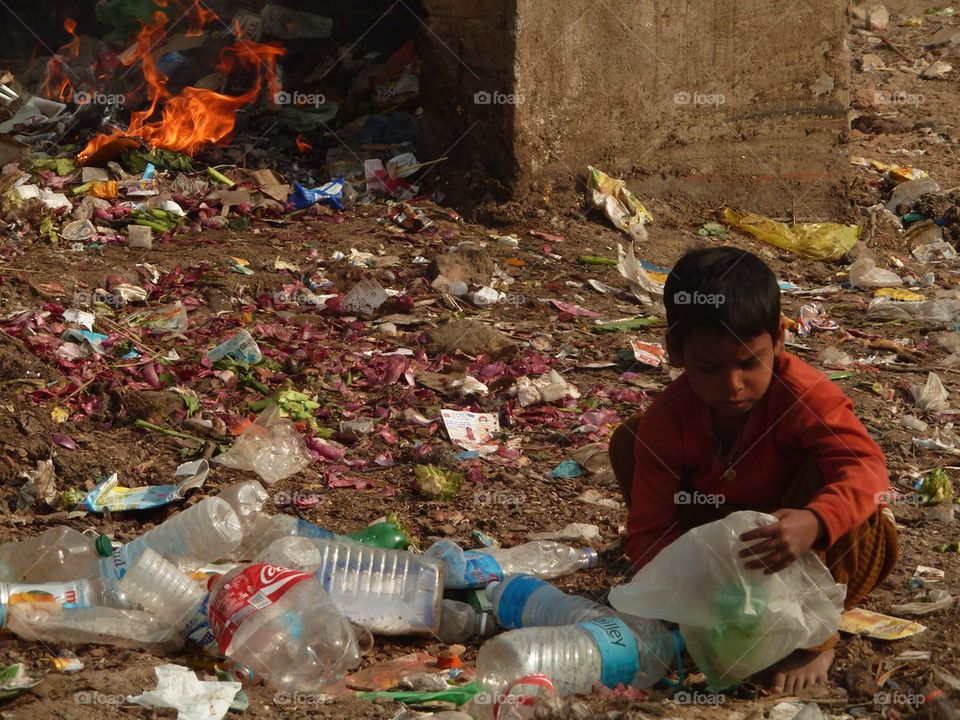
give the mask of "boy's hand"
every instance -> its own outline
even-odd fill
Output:
[[[739,537],[743,541],[761,540],[739,553],[740,557],[749,557],[758,558],[746,562],[745,567],[749,569],[766,568],[765,574],[777,572],[787,567],[806,551],[810,549],[816,541],[825,534],[825,529],[816,514],[808,510],[796,509],[781,509],[771,514],[779,521],[748,531]]]

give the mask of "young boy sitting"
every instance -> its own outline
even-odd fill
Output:
[[[784,569],[810,548],[821,557],[837,582],[847,584],[846,608],[854,606],[888,575],[896,561],[897,543],[892,513],[877,504],[890,485],[883,454],[853,412],[852,403],[839,387],[804,361],[784,350],[779,287],[773,272],[755,255],[732,247],[694,250],[681,258],[667,278],[664,295],[667,317],[666,343],[671,365],[685,370],[647,408],[616,429],[610,443],[610,459],[628,507],[626,552],[637,570],[687,530],[743,509],[771,513],[778,521],[743,534],[745,566],[771,573]],[[772,692],[792,693],[826,679],[838,635],[820,647],[797,650],[772,668]]]

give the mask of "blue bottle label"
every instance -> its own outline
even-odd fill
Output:
[[[600,681],[606,686],[612,688],[619,684],[629,684],[636,676],[640,669],[638,644],[636,638],[626,624],[614,615],[579,623],[577,625],[587,631],[595,641],[600,652],[602,668]]]
[[[108,584],[114,584],[123,579],[127,572],[127,556],[129,553],[124,551],[127,546],[114,549],[112,556],[101,558],[100,561],[101,575]]]
[[[187,624],[184,630],[184,637],[196,645],[213,654],[219,654],[219,649],[209,623],[208,614],[208,608],[210,596],[208,592],[193,618]]]
[[[298,518],[296,525],[296,535],[301,537],[312,538],[335,539],[336,535],[331,531],[320,527],[310,522]]]
[[[493,556],[482,552],[470,550],[463,553],[466,565],[464,573],[465,588],[484,588],[491,582],[503,580],[504,574],[501,566]]]
[[[507,629],[514,629],[522,627],[522,618],[525,605],[534,591],[547,584],[544,580],[527,575],[519,575],[511,578],[506,584],[504,591],[500,596],[496,611],[497,618],[500,625]]]

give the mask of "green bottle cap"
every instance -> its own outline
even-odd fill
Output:
[[[113,553],[113,547],[111,539],[108,535],[99,535],[95,541],[95,549],[97,554],[101,557],[110,557]]]

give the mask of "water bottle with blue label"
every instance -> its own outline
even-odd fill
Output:
[[[639,638],[623,619],[610,615],[570,625],[522,628],[508,631],[484,643],[477,657],[476,676],[482,688],[482,699],[477,701],[482,707],[484,697],[503,701],[516,679],[534,675],[547,675],[557,695],[589,694],[596,681],[610,688],[621,684],[643,689],[651,687],[670,670],[670,660],[674,654],[674,641],[669,630],[661,623],[652,633]]]
[[[550,579],[595,566],[598,558],[596,551],[589,547],[574,548],[552,541],[534,541],[510,548],[489,548],[465,551],[451,540],[440,540],[426,551],[426,555],[442,563],[445,567],[445,589],[483,588],[493,582],[502,581],[506,575],[525,573],[544,579]]]

